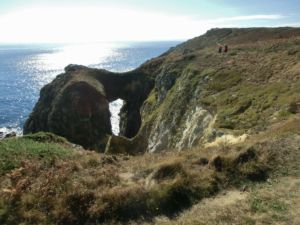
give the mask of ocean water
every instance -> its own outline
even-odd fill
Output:
[[[128,71],[134,69],[147,60],[157,56],[179,43],[178,41],[166,41],[162,42],[139,42],[117,43],[70,44],[45,44],[23,45],[0,45],[0,137],[10,132],[14,131],[21,135],[23,125],[38,99],[40,90],[44,85],[52,81],[59,73],[63,72],[65,66],[69,64],[79,64],[96,68],[101,68],[113,71],[120,72]],[[121,99],[110,104],[110,108],[112,115],[111,119],[113,131],[116,135],[119,131],[119,120],[118,113],[123,103]]]

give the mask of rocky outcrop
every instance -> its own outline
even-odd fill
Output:
[[[126,119],[122,121],[122,125],[121,134],[127,137],[133,137],[139,130],[141,123],[139,109],[153,85],[152,80],[146,76],[143,72],[137,71],[121,74],[113,73],[103,70],[93,69],[76,65],[71,65],[65,68],[65,73],[60,75],[51,83],[43,88],[38,102],[24,127],[25,134],[41,131],[48,131],[67,138],[69,140],[86,148],[104,151],[109,135],[112,134],[110,121],[109,102],[113,101],[119,98],[124,100],[125,104],[122,109],[122,113]]]
[[[181,150],[191,148],[202,144],[208,146],[221,140],[226,142],[226,136],[233,140],[243,140],[250,134],[260,132],[275,122],[298,112],[300,97],[299,89],[300,83],[299,65],[300,57],[299,41],[300,37],[300,28],[263,28],[235,29],[227,28],[210,30],[204,35],[193,39],[171,49],[161,56],[146,62],[137,69],[126,73],[114,73],[107,71],[72,65],[67,67],[65,73],[58,76],[53,82],[42,89],[40,99],[25,125],[24,132],[49,131],[65,137],[71,141],[82,145],[86,148],[95,149],[109,153],[125,153],[136,154],[147,151],[153,152],[171,149]],[[120,98],[126,102],[121,110],[120,136],[112,136],[109,116],[108,103]],[[219,54],[216,47],[216,42],[223,43],[229,45],[229,53]]]

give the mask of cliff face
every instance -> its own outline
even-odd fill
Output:
[[[252,29],[215,29],[208,31],[205,35],[195,38],[169,50],[164,54],[147,62],[137,69],[127,73],[119,74],[78,66],[68,66],[64,74],[58,76],[53,82],[42,89],[39,101],[24,128],[25,133],[41,131],[51,131],[87,148],[110,152],[125,152],[133,154],[148,151],[152,152],[170,149],[187,149],[200,144],[207,145],[213,145],[221,141],[228,144],[244,140],[249,135],[262,131],[274,123],[287,118],[292,114],[299,112],[300,94],[300,29],[292,28],[254,28]],[[121,137],[111,136],[111,128],[109,117],[108,103],[118,98],[124,99],[125,103],[121,111],[121,133]],[[229,45],[229,53],[218,54],[216,46],[216,42]]]
[[[207,146],[222,142],[228,144],[242,141],[248,136],[266,129],[274,123],[284,119],[299,110],[300,96],[300,51],[299,47],[300,41],[300,29],[285,28],[271,29],[256,28],[258,29],[217,29],[209,31],[205,35],[191,40],[178,46],[162,57],[164,61],[155,78],[155,86],[142,108],[143,125],[141,131],[148,139],[148,151],[158,151],[168,149],[182,149],[191,148],[196,145],[203,144]],[[217,53],[216,42],[229,45],[229,52],[221,54]]]

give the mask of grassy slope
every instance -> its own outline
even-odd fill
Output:
[[[267,180],[263,182],[245,182],[244,185],[232,187],[222,191],[217,195],[212,198],[202,200],[191,208],[183,212],[174,218],[169,218],[161,216],[155,218],[154,222],[142,224],[153,224],[166,225],[185,224],[198,225],[213,224],[244,225],[267,224],[296,225],[300,223],[299,203],[300,197],[300,168],[299,164],[300,154],[300,137],[299,116],[288,120],[282,123],[279,123],[267,132],[260,133],[247,142],[253,143],[257,142],[274,149],[267,154],[271,154],[275,157],[267,164],[272,168],[269,172],[269,176]]]
[[[189,110],[193,110],[195,105],[203,106],[217,116],[214,128],[228,130],[229,132],[248,133],[252,134],[265,129],[272,123],[285,119],[295,113],[295,106],[300,102],[300,63],[299,36],[286,38],[276,38],[276,32],[270,31],[270,35],[250,32],[252,36],[258,35],[260,40],[253,43],[247,41],[247,33],[241,36],[238,32],[245,32],[238,30],[223,38],[229,45],[230,49],[228,54],[218,54],[215,43],[220,37],[220,33],[212,37],[213,42],[206,35],[195,39],[178,47],[166,57],[162,67],[169,67],[173,68],[169,73],[176,74],[177,80],[175,84],[170,90],[163,102],[157,102],[157,94],[155,90],[151,93],[144,106],[144,124],[151,127],[152,124],[160,124],[160,118],[169,119],[170,125],[173,120],[178,121],[174,137],[180,135],[185,124],[184,118],[188,114]]]
[[[183,213],[176,219],[170,219],[163,217],[156,218],[155,224],[163,225],[178,224],[203,225],[210,224],[217,224],[230,225],[234,224],[243,225],[268,224],[277,224],[296,225],[300,223],[299,205],[300,195],[300,181],[299,177],[284,177],[282,178],[268,181],[268,183],[264,183],[253,186],[246,191],[234,190],[227,191],[212,199],[207,199],[196,205],[191,209]]]
[[[207,221],[211,224],[220,224],[222,220],[226,224],[243,224],[249,220],[249,224],[268,220],[272,222],[280,221],[284,224],[292,224],[291,220],[297,220],[299,216],[294,209],[294,203],[300,194],[297,189],[300,174],[299,161],[300,132],[299,127],[294,125],[300,122],[299,117],[295,116],[285,121],[277,124],[268,132],[261,133],[244,143],[236,146],[227,147],[221,146],[208,149],[197,149],[181,152],[170,152],[159,154],[148,154],[141,156],[108,156],[84,150],[77,146],[73,146],[61,138],[48,134],[40,133],[35,135],[9,139],[0,142],[1,165],[0,194],[0,224],[98,224],[103,222],[107,224],[130,223],[185,224],[189,220],[188,224],[199,224],[199,221]],[[246,189],[241,201],[229,200],[221,194],[227,190],[241,190]],[[276,190],[282,190],[289,180],[293,181],[287,190],[281,193]],[[230,203],[218,206],[218,197]],[[200,201],[201,199],[216,196],[211,204],[209,200]],[[233,193],[228,191],[228,197]],[[239,213],[237,218],[234,213]],[[268,177],[268,183],[264,182]],[[177,214],[184,210],[183,214]],[[202,211],[205,206],[206,211]]]

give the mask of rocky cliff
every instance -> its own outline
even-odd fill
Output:
[[[65,137],[69,140],[86,148],[104,151],[108,138],[112,134],[110,120],[109,102],[113,101],[119,98],[123,99],[125,103],[122,109],[122,128],[120,133],[126,137],[131,138],[138,132],[141,123],[141,119],[139,111],[142,104],[148,95],[153,85],[152,79],[143,72],[138,70],[122,74],[114,73],[104,70],[93,69],[82,66],[74,65],[70,65],[65,68],[65,73],[60,75],[51,83],[45,86],[41,91],[40,98],[24,127],[24,133],[34,133],[40,131],[48,131]]]
[[[248,136],[259,132],[299,111],[300,95],[300,28],[265,28],[231,29],[211,29],[205,35],[195,38],[173,48],[161,56],[146,62],[134,71],[123,73],[114,73],[103,70],[93,69],[81,66],[71,65],[65,69],[65,73],[60,75],[51,83],[42,88],[40,98],[24,127],[24,133],[31,133],[39,131],[49,131],[65,137],[69,140],[90,149],[95,149],[101,151],[136,154],[148,151],[152,152],[173,149],[179,150],[192,148],[196,145],[203,145],[210,146],[220,142],[225,145],[242,141]],[[119,98],[126,102],[121,110],[121,128],[120,137],[112,136],[108,103]],[[217,52],[216,43],[228,44],[229,52],[221,54]]]

